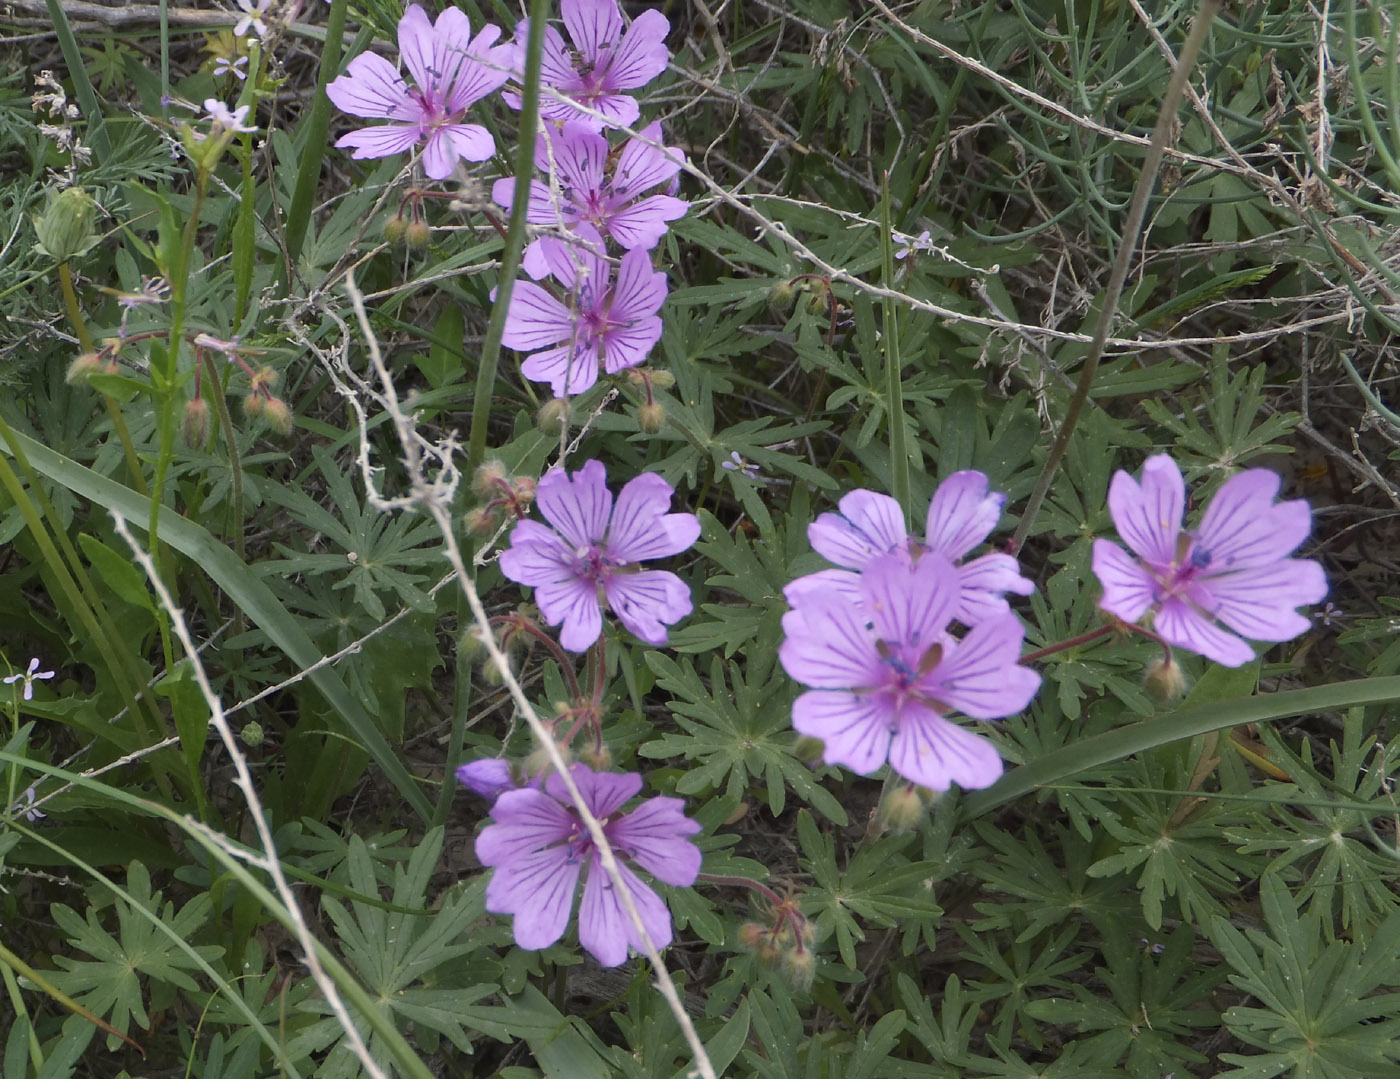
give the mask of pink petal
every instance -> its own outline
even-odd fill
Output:
[[[1158,586],[1154,577],[1139,563],[1116,544],[1104,539],[1095,539],[1092,550],[1092,567],[1103,588],[1103,594],[1098,603],[1101,608],[1127,622],[1135,622],[1158,601]]]
[[[537,522],[523,519],[516,524],[511,534],[510,547],[500,555],[499,564],[502,571],[511,581],[531,587],[543,584],[558,583],[577,576],[574,567],[576,554],[558,533]]]
[[[429,178],[436,180],[448,179],[452,174],[458,158],[451,139],[445,134],[445,129],[439,128],[430,135],[425,146],[422,159],[424,171]]]
[[[981,472],[969,470],[952,474],[937,488],[927,512],[925,545],[931,550],[939,552],[953,560],[959,559],[987,538],[999,520],[1005,496],[995,492],[988,493],[988,478]]]
[[[690,548],[701,535],[698,516],[688,513],[668,513],[675,490],[662,477],[654,473],[643,473],[626,483],[619,493],[611,518],[607,543],[607,555],[616,562],[631,563],[672,556]]]
[[[538,483],[536,501],[542,514],[570,545],[581,550],[605,540],[614,500],[606,484],[606,469],[600,461],[590,460],[570,476],[561,468],[551,469]]]
[[[655,797],[644,802],[630,813],[607,825],[606,831],[615,848],[622,851],[659,880],[674,886],[689,886],[694,883],[702,864],[701,852],[687,837],[703,830],[699,823],[684,816],[684,801],[675,798]]]
[[[561,184],[566,190],[573,189],[576,197],[581,194],[598,191],[602,188],[609,147],[608,140],[586,125],[571,121],[565,123],[561,131],[551,137],[554,162]],[[547,174],[550,166],[548,155],[537,152],[537,166]]]
[[[887,495],[861,489],[848,492],[839,502],[839,514],[823,513],[808,528],[808,538],[814,550],[839,566],[858,571],[877,557],[908,546],[903,513],[896,500]]]
[[[338,148],[354,147],[353,158],[360,159],[386,157],[412,149],[422,138],[417,126],[384,125],[351,132],[341,137],[335,144]]]
[[[1202,610],[1244,637],[1267,641],[1286,641],[1304,633],[1312,626],[1309,618],[1296,613],[1295,608],[1322,600],[1327,594],[1327,580],[1320,564],[1311,560],[1286,559],[1269,565],[1208,578],[1193,583],[1187,590],[1187,597]]]
[[[635,19],[624,35],[621,44],[613,53],[600,84],[610,90],[630,90],[643,86],[665,70],[670,55],[663,41],[669,32],[669,22],[658,10],[647,10]]]
[[[596,384],[598,373],[598,360],[595,351],[585,346],[570,346],[566,345],[536,353],[523,363],[521,369],[525,377],[533,381],[548,382],[555,397],[574,396],[585,392]]]
[[[596,772],[581,763],[575,763],[570,768],[570,775],[590,812],[601,820],[610,817],[641,790],[644,781],[639,773]],[[545,792],[561,804],[570,806],[571,800],[566,786],[558,773],[551,773],[545,782]]]
[[[875,642],[859,606],[834,597],[813,597],[781,620],[786,637],[779,650],[780,661],[789,676],[802,684],[823,689],[847,690],[884,685],[887,681],[887,668],[876,651]]]
[[[401,61],[408,70],[420,91],[434,91],[442,85],[443,66],[438,51],[434,26],[423,7],[410,3],[398,25],[398,39]],[[446,11],[438,20],[444,31],[455,25],[455,20],[448,20]],[[464,51],[470,41],[463,39],[458,47]],[[464,21],[466,15],[457,12]],[[453,61],[453,71],[457,61]]]
[[[608,331],[602,342],[604,369],[610,374],[643,364],[663,332],[662,320],[657,316],[638,319],[630,325]]]
[[[918,682],[918,687],[940,702],[969,716],[982,719],[1000,718],[1017,713],[1027,706],[1039,688],[1041,676],[1019,664],[1024,631],[1016,615],[1007,615],[983,622],[971,628],[961,641],[949,645],[941,662]]]
[[[1218,626],[1180,599],[1172,598],[1166,601],[1154,617],[1153,628],[1163,639],[1174,645],[1200,654],[1225,666],[1234,667],[1242,666],[1256,658],[1253,649],[1242,639]]]
[[[954,783],[966,790],[983,789],[996,781],[1003,772],[1003,763],[994,745],[987,739],[942,717],[931,709],[912,701],[905,704],[889,752],[890,764],[894,771],[916,784],[937,791],[945,791]]]
[[[501,34],[500,28],[489,24],[484,26],[472,42],[445,93],[445,108],[449,115],[461,113],[472,104],[499,88],[511,77],[516,59],[516,50],[512,45],[492,46]]]
[[[686,154],[677,147],[662,147],[662,129],[659,121],[654,121],[625,143],[616,163],[612,187],[615,196],[626,199],[668,182],[680,171]]]
[[[664,195],[653,195],[608,216],[605,225],[610,234],[624,250],[640,249],[649,250],[656,246],[668,230],[667,223],[683,217],[689,209],[689,203],[684,200]]]
[[[679,577],[667,571],[643,571],[645,572],[609,574],[604,581],[604,590],[610,608],[629,632],[648,644],[663,645],[667,639],[666,626],[681,620],[691,612],[693,603],[689,589]]]
[[[602,64],[622,34],[623,24],[617,0],[561,0],[560,11],[565,27],[575,48],[588,68],[596,68]]]
[[[577,323],[576,315],[542,287],[526,281],[516,281],[513,288],[502,344],[522,352],[566,341],[574,335]]]
[[[326,90],[328,98],[342,111],[361,117],[395,119],[416,122],[425,118],[421,106],[411,98],[409,89],[394,66],[377,54],[366,52],[354,58],[348,65],[345,73],[328,84]]]
[[[610,317],[618,322],[626,322],[655,315],[665,301],[668,291],[665,273],[652,269],[649,253],[641,250],[632,250],[623,255],[619,265],[617,280],[613,288]]]
[[[1210,573],[1266,566],[1288,556],[1306,539],[1311,529],[1311,512],[1305,499],[1273,504],[1281,481],[1277,474],[1267,469],[1250,469],[1233,476],[1222,485],[1204,512],[1196,536],[1195,557],[1208,559],[1205,565]]]
[[[579,912],[579,943],[604,966],[616,966],[626,961],[629,947],[639,952],[643,951],[640,936],[624,909],[613,884],[595,855],[591,860]],[[660,950],[671,942],[673,930],[669,911],[660,897],[625,865],[618,864],[619,872],[653,945]]]
[[[549,849],[523,852],[508,864],[495,870],[486,890],[485,907],[490,912],[514,915],[513,934],[519,947],[533,950],[548,947],[559,940],[567,927],[577,886],[580,864],[569,860],[566,847],[554,847]]]
[[[450,146],[451,151],[455,156],[467,161],[478,162],[491,158],[495,152],[494,140],[483,126],[472,124],[451,124],[440,127],[433,138],[443,138]]]
[[[860,586],[860,575],[851,571],[834,569],[821,571],[795,579],[783,588],[784,596],[790,606],[797,609],[814,597],[839,596],[842,601],[857,606],[863,602]]]
[[[990,552],[957,567],[961,590],[959,607],[954,617],[965,625],[970,626],[995,616],[1009,613],[1010,607],[1002,595],[1006,592],[1029,596],[1035,589],[1034,583],[1020,575],[1018,563],[1012,555],[996,552]]]
[[[549,625],[562,625],[559,637],[560,644],[566,650],[577,653],[585,652],[600,636],[602,629],[602,616],[595,583],[580,577],[536,586],[534,596],[535,602]]]
[[[801,694],[792,705],[792,724],[799,733],[824,741],[824,760],[829,764],[846,766],[861,775],[869,775],[885,763],[895,725],[894,707],[883,695],[815,690]]]
[[[1185,484],[1173,459],[1165,455],[1155,455],[1143,464],[1141,486],[1125,471],[1116,472],[1110,484],[1108,503],[1114,523],[1120,536],[1131,550],[1151,564],[1164,568],[1175,561],[1185,503]]]
[[[912,566],[899,554],[883,555],[868,564],[861,573],[861,590],[864,614],[873,624],[874,637],[884,642],[920,652],[934,644],[947,628],[959,603],[961,592],[958,575],[949,561],[929,551]]]

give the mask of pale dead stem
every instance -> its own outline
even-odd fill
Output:
[[[561,780],[598,853],[599,860],[641,942],[643,952],[657,974],[657,986],[690,1046],[699,1075],[705,1079],[718,1079],[701,1040],[675,988],[668,971],[637,910],[606,834],[582,797],[555,740],[532,705],[495,638],[488,615],[461,554],[444,491],[456,484],[451,460],[458,443],[450,436],[441,444],[430,444],[417,431],[414,421],[404,412],[365,311],[363,299],[349,277],[343,282],[357,318],[372,367],[382,386],[374,398],[387,410],[398,436],[412,493],[407,497],[383,498],[372,485],[366,492],[371,504],[386,510],[412,508],[428,513],[436,523],[444,541],[445,552],[478,627],[482,643],[515,704]],[[443,464],[436,478],[428,478],[424,452]],[[367,431],[361,427],[361,458],[367,456]]]
[[[142,567],[185,652],[202,695],[210,712],[210,722],[217,732],[235,768],[235,781],[244,797],[263,853],[255,857],[234,843],[221,844],[227,853],[241,859],[268,874],[293,926],[303,953],[302,960],[345,1033],[348,1047],[369,1075],[377,1079],[389,1079],[373,1059],[334,982],[326,973],[317,956],[315,938],[284,875],[268,821],[237,739],[229,725],[222,705],[210,682],[181,610],[174,600],[148,554],[133,538],[123,517],[113,512],[114,527]],[[205,838],[219,838],[210,833]]]

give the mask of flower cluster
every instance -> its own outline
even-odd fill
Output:
[[[540,950],[558,941],[567,929],[580,876],[585,878],[578,920],[579,943],[606,967],[623,963],[630,948],[641,951],[641,940],[600,860],[595,843],[581,821],[559,774],[551,774],[541,783],[523,787],[510,786],[508,769],[499,781],[490,824],[478,835],[475,850],[482,864],[495,869],[486,890],[486,908],[493,913],[514,915],[513,932],[520,947]],[[618,870],[653,944],[664,948],[673,937],[670,913],[661,897],[633,871],[633,864],[668,885],[688,886],[696,882],[702,854],[690,839],[702,826],[685,816],[683,801],[666,797],[651,797],[626,814],[618,812],[642,788],[642,777],[635,773],[598,773],[578,763],[569,771],[589,812],[600,821],[609,844],[620,860]]]
[[[500,567],[509,579],[535,588],[535,601],[549,625],[563,624],[559,642],[569,651],[583,652],[599,637],[602,627],[601,600],[605,600],[624,627],[648,644],[665,644],[667,626],[688,615],[693,607],[690,592],[682,580],[670,571],[641,570],[637,563],[675,555],[690,547],[701,534],[697,515],[668,512],[674,489],[662,478],[652,473],[641,474],[624,485],[616,500],[606,486],[606,470],[599,461],[590,461],[571,476],[559,468],[545,475],[538,484],[536,502],[550,526],[524,519],[514,526],[509,547],[500,557]]]
[[[593,387],[601,370],[611,375],[642,364],[662,334],[659,312],[668,292],[664,273],[654,271],[648,252],[659,244],[670,222],[684,215],[689,204],[660,187],[673,187],[685,157],[679,148],[664,146],[660,122],[653,122],[616,147],[603,132],[605,128],[635,123],[641,110],[625,91],[639,88],[665,68],[667,20],[657,12],[646,12],[625,30],[616,0],[564,0],[560,9],[575,52],[568,52],[558,31],[547,28],[543,80],[551,95],[540,102],[543,115],[557,122],[536,143],[536,165],[547,178],[530,180],[527,222],[553,232],[534,241],[527,250],[523,267],[534,280],[515,282],[502,341],[506,346],[531,354],[521,371],[531,381],[548,383],[555,397],[574,396]],[[513,206],[517,181],[503,178],[494,185],[493,198],[506,209]],[[529,23],[521,23],[516,41],[525,41]]]
[[[1018,664],[1024,630],[1003,596],[1008,591],[1026,595],[1032,588],[1009,554],[992,553],[955,565],[990,534],[999,518],[1004,496],[990,491],[983,473],[957,472],[941,485],[930,505],[923,542],[909,538],[900,506],[890,497],[865,490],[851,492],[839,502],[840,514],[822,514],[808,529],[813,548],[844,569],[824,571],[793,581],[784,592],[793,609],[783,619],[785,638],[778,656],[789,676],[812,688],[793,703],[793,725],[800,733],[823,740],[825,760],[869,775],[886,763],[909,781],[934,790],[986,787],[1002,773],[1001,758],[992,744],[946,717],[952,710],[977,719],[1001,718],[1024,709],[1039,688],[1040,676]],[[955,620],[968,628],[960,638],[951,631]]]
[[[1278,474],[1266,469],[1248,469],[1227,479],[1206,508],[1195,531],[1182,529],[1186,498],[1182,474],[1170,457],[1158,454],[1144,462],[1141,483],[1119,470],[1111,483],[1107,502],[1116,528],[1136,559],[1108,539],[1095,540],[1092,566],[1104,589],[1099,607],[1130,624],[1150,614],[1154,631],[1165,642],[1193,651],[1227,666],[1239,666],[1254,659],[1254,651],[1244,638],[1274,642],[1288,641],[1306,631],[1310,623],[1296,608],[1321,601],[1327,593],[1325,574],[1317,561],[1287,557],[1307,538],[1312,525],[1306,500],[1275,501],[1281,483]]]

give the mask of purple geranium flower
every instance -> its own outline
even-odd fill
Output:
[[[570,291],[568,305],[539,284],[518,280],[513,288],[502,343],[520,351],[542,349],[524,361],[521,372],[532,381],[548,382],[557,397],[580,394],[596,384],[600,365],[609,375],[642,364],[663,331],[658,312],[668,294],[665,273],[653,271],[647,251],[639,248],[625,253],[620,261],[615,283],[610,262],[591,248],[600,244],[596,233],[586,229],[582,243],[568,243],[550,237],[541,242],[540,253],[550,273]]]
[[[889,496],[866,490],[851,491],[839,501],[840,513],[823,513],[808,527],[809,540],[816,551],[845,570],[824,571],[791,581],[784,592],[791,605],[800,606],[806,596],[836,588],[854,599],[859,595],[857,574],[877,557],[896,552],[915,558],[922,552],[934,552],[955,563],[987,538],[999,520],[1006,495],[988,490],[988,478],[981,472],[970,470],[951,474],[937,489],[927,512],[925,541],[909,538],[898,502]],[[1010,554],[990,552],[955,567],[962,588],[954,618],[968,626],[1010,613],[1003,592],[1028,595],[1035,589],[1032,582],[1020,576],[1017,560]]]
[[[498,758],[485,758],[464,763],[457,768],[456,775],[458,782],[480,796],[493,799],[503,792],[521,786],[513,774],[509,762]]]
[[[1018,663],[1024,630],[1015,615],[1009,613],[980,621],[959,641],[946,632],[958,608],[961,589],[958,573],[945,556],[927,551],[913,563],[903,554],[882,555],[867,563],[858,579],[859,599],[840,589],[814,593],[782,618],[785,635],[778,657],[790,677],[813,688],[797,698],[793,706],[793,725],[800,733],[825,741],[824,759],[868,776],[887,761],[898,774],[921,786],[945,791],[953,782],[966,789],[980,789],[993,783],[1003,771],[1000,757],[992,743],[945,718],[952,709],[978,719],[1001,718],[1024,709],[1037,690],[1041,676]]]
[[[511,534],[511,547],[500,555],[500,568],[509,579],[535,588],[535,602],[550,625],[563,624],[559,642],[569,651],[584,652],[598,637],[602,628],[600,594],[628,631],[649,644],[664,645],[667,635],[665,627],[688,615],[693,607],[689,590],[677,575],[666,571],[640,571],[636,563],[674,555],[690,547],[701,534],[697,515],[668,512],[674,489],[658,475],[644,472],[624,485],[615,502],[607,487],[605,467],[591,460],[570,477],[560,468],[547,473],[538,484],[536,502],[551,527],[529,520],[519,521]]]
[[[575,227],[586,224],[612,237],[623,249],[654,248],[668,229],[668,223],[686,214],[688,201],[660,193],[641,198],[642,193],[674,179],[685,156],[678,148],[661,147],[661,123],[654,122],[622,146],[610,180],[606,175],[610,148],[607,138],[585,125],[570,121],[559,131],[537,141],[536,165],[548,173],[552,154],[560,185],[557,203],[548,183],[531,181],[527,221],[533,225]],[[514,179],[501,179],[493,187],[493,198],[508,210],[512,206],[515,187]]]
[[[561,0],[561,15],[573,47],[567,47],[562,36],[554,27],[546,27],[541,72],[542,85],[556,93],[541,95],[540,115],[555,121],[576,120],[594,129],[634,125],[640,114],[639,104],[624,91],[640,88],[665,69],[670,55],[664,43],[670,23],[655,9],[641,13],[625,31],[618,0]],[[517,66],[529,33],[529,20],[523,20],[516,30]],[[503,95],[511,107],[520,108],[520,97],[516,92]],[[573,102],[595,111],[599,116],[579,110]]]
[[[1328,585],[1319,562],[1287,557],[1309,536],[1311,520],[1306,500],[1274,501],[1280,486],[1279,475],[1267,469],[1247,469],[1226,480],[1205,510],[1194,533],[1182,529],[1186,487],[1177,465],[1165,454],[1146,460],[1140,484],[1122,470],[1114,475],[1108,495],[1109,508],[1119,534],[1137,558],[1132,558],[1113,542],[1099,538],[1093,545],[1093,568],[1104,589],[1099,607],[1130,623],[1152,612],[1152,628],[1167,642],[1199,653],[1226,666],[1239,666],[1255,658],[1253,650],[1243,637],[1280,643],[1302,634],[1311,622],[1295,608],[1322,600]]]
[[[457,160],[484,161],[495,152],[493,139],[483,126],[460,122],[467,107],[505,83],[515,54],[511,46],[493,46],[501,31],[494,25],[484,26],[473,41],[468,17],[451,6],[432,24],[422,7],[410,6],[399,22],[398,35],[401,58],[416,84],[410,87],[389,62],[374,53],[364,52],[349,63],[346,73],[328,84],[327,95],[342,110],[357,116],[388,119],[399,122],[352,132],[338,139],[336,147],[354,147],[354,158],[377,158],[403,152],[426,140],[422,161],[427,175],[436,181],[450,177]]]
[[[592,838],[582,824],[559,774],[550,774],[542,789],[526,788],[502,792],[490,812],[495,823],[485,827],[475,842],[477,858],[495,870],[486,890],[486,910],[514,916],[514,937],[521,948],[540,949],[559,941],[567,927],[580,874],[587,868],[579,911],[579,943],[604,966],[616,966],[626,959],[629,947],[641,951],[639,934],[622,906],[613,883],[602,869]],[[693,885],[701,866],[701,854],[689,837],[701,831],[701,825],[685,816],[681,799],[654,796],[622,816],[617,811],[643,787],[640,774],[596,773],[577,763],[569,770],[590,812],[598,818],[619,862],[618,869],[655,947],[662,948],[672,940],[672,920],[664,901],[621,860],[626,858],[666,884],[681,886]]]

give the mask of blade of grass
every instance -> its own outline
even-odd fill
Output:
[[[323,658],[316,645],[265,583],[223,543],[201,526],[161,506],[159,520],[161,542],[181,553],[202,569],[248,617],[299,667],[309,668]],[[426,820],[433,814],[431,805],[414,778],[400,762],[365,707],[348,689],[338,673],[327,666],[310,671],[307,677],[345,721],[352,733],[410,806]],[[150,500],[16,432],[10,434],[36,471],[80,496],[140,526],[150,515]],[[1,443],[0,452],[10,452]]]
[[[1329,685],[1215,702],[1167,715],[1153,717],[1082,740],[1048,753],[1031,763],[1013,769],[989,788],[969,794],[962,803],[969,817],[982,816],[1026,794],[1055,785],[1098,766],[1177,741],[1248,723],[1266,723],[1297,715],[1400,700],[1400,675],[1333,683]]]

